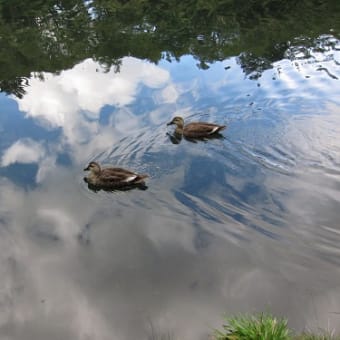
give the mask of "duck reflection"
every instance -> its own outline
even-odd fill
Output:
[[[225,139],[225,136],[219,133],[215,133],[212,135],[208,137],[193,138],[189,138],[180,134],[172,133],[174,134],[167,132],[167,135],[172,144],[180,144],[183,138],[187,141],[193,143],[202,142],[206,142],[213,139]]]
[[[84,170],[90,172],[88,176],[84,177],[84,181],[88,184],[89,189],[95,192],[102,190],[111,192],[116,191],[126,191],[137,188],[143,190],[148,189],[145,183],[145,179],[149,177],[147,174],[139,174],[123,168],[114,167],[110,167],[102,169],[100,165],[96,162],[92,161],[88,165]]]

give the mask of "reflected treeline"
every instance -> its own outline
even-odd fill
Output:
[[[197,66],[203,69],[208,68],[210,63],[232,56],[238,56],[238,61],[246,74],[255,79],[259,77],[262,71],[271,67],[272,62],[279,60],[283,57],[296,37],[306,37],[306,40],[299,40],[299,45],[318,39],[318,48],[322,48],[319,37],[333,28],[334,32],[340,32],[340,4],[338,0],[303,0],[299,1],[261,0],[254,1],[240,0],[223,0],[205,1],[151,0],[141,1],[95,0],[91,1],[75,0],[3,0],[0,4],[0,87],[2,91],[21,97],[24,93],[25,79],[33,72],[38,76],[43,72],[57,72],[70,68],[77,63],[90,57],[100,62],[108,68],[115,66],[119,71],[120,59],[128,55],[158,63],[160,59],[175,60],[186,54],[192,54],[197,60]]]

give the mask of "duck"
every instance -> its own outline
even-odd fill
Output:
[[[218,133],[225,129],[227,125],[220,125],[212,123],[202,122],[192,122],[184,125],[184,120],[181,116],[176,116],[166,125],[176,125],[175,131],[175,135],[179,137],[183,136],[189,139],[213,138],[217,135],[222,136]]]
[[[139,174],[129,170],[123,168],[117,167],[112,167],[102,168],[96,161],[91,161],[88,165],[84,170],[90,172],[88,176],[84,177],[84,181],[89,185],[90,189],[96,188],[101,189],[106,189],[110,190],[119,189],[127,189],[135,187],[146,188],[144,180],[150,176],[146,174]]]

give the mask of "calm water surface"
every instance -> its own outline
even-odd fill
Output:
[[[233,55],[211,58],[205,67],[193,52],[167,56],[165,51],[157,63],[128,52],[120,58],[120,65],[107,66],[97,57],[87,55],[71,64],[54,71],[28,59],[14,62],[18,75],[12,78],[3,70],[0,100],[0,203],[0,334],[2,339],[18,340],[61,339],[207,339],[214,329],[221,326],[223,314],[251,313],[267,311],[288,318],[290,326],[297,330],[322,327],[340,331],[340,44],[338,31],[325,23],[317,34],[298,36],[286,42],[279,57],[268,59],[264,53],[253,62],[242,51]],[[91,191],[83,181],[83,168],[92,159],[106,165],[117,165],[150,174],[148,189],[117,192]],[[184,140],[174,145],[168,135],[174,130],[165,124],[176,115],[181,115],[188,121],[201,120],[229,125],[222,139],[194,143]],[[21,62],[31,70],[28,74],[18,69]],[[197,41],[204,43],[204,37],[197,35]]]

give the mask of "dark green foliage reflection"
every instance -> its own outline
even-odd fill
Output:
[[[339,16],[340,4],[338,0],[318,1],[309,0],[295,1],[262,0],[254,1],[237,0],[185,1],[170,0],[164,1],[131,1],[97,0],[90,1],[74,0],[5,0],[0,3],[0,90],[20,97],[24,94],[25,80],[34,71],[38,77],[40,72],[56,72],[70,68],[78,62],[90,57],[102,63],[108,68],[114,65],[118,72],[121,58],[128,55],[158,63],[160,59],[175,60],[186,54],[193,55],[197,60],[197,66],[205,70],[213,62],[232,56],[239,56],[238,60],[245,73],[256,79],[261,75],[262,71],[271,67],[272,62],[281,59],[296,37],[301,37],[299,44],[308,45],[321,35],[332,30],[332,35],[337,35],[340,30]]]

